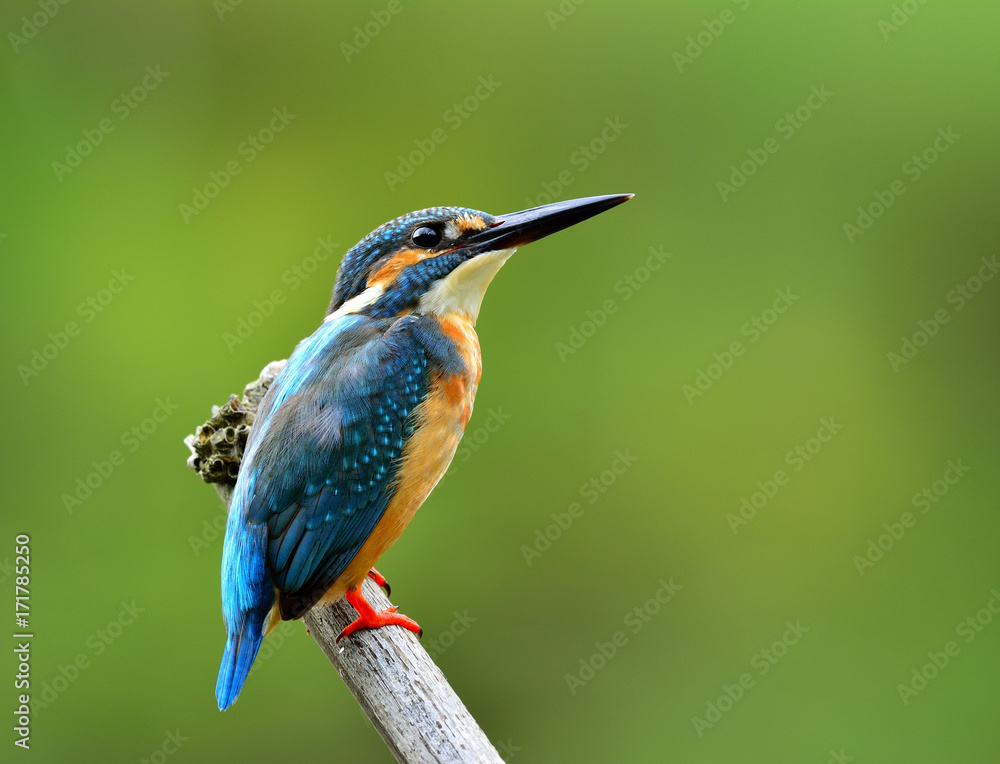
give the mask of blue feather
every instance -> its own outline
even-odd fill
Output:
[[[332,313],[352,296],[359,294],[365,288],[367,276],[375,270],[377,264],[393,253],[410,246],[409,237],[416,226],[465,215],[479,216],[488,224],[494,223],[495,218],[483,212],[464,207],[433,207],[409,213],[386,223],[374,230],[346,253],[339,268],[331,302],[328,313]]]
[[[242,518],[243,495],[253,492],[257,476],[252,473],[234,495],[228,519],[223,551],[222,574],[223,615],[227,626],[227,642],[217,681],[216,694],[220,710],[228,708],[237,698],[263,639],[270,611],[275,601],[274,589],[262,559],[267,545],[267,534],[263,528],[246,525]]]
[[[227,642],[217,681],[216,694],[219,709],[225,711],[237,700],[264,637],[263,625],[258,625],[256,630],[252,629],[239,632],[230,632],[227,636]]]
[[[452,341],[443,335],[432,317],[411,316],[389,320],[349,314],[328,321],[298,346],[261,403],[246,448],[228,518],[222,565],[223,610],[228,638],[216,689],[220,708],[226,709],[238,696],[263,639],[275,603],[283,619],[301,617],[342,574],[381,519],[395,491],[395,479],[404,447],[414,430],[413,412],[428,393],[430,369],[455,374],[464,364]]]

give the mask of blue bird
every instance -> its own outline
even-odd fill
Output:
[[[436,207],[409,213],[377,228],[346,253],[337,273],[331,304],[321,327],[299,344],[261,402],[246,445],[228,516],[222,562],[222,603],[228,637],[215,691],[220,709],[225,710],[237,699],[264,638],[281,620],[301,618],[312,606],[345,598],[360,614],[338,637],[338,641],[357,629],[396,625],[420,633],[416,623],[393,609],[377,613],[362,596],[361,585],[367,575],[385,584],[372,566],[399,536],[448,467],[470,418],[481,373],[480,347],[474,327],[487,286],[516,248],[594,216],[632,197],[628,194],[592,197],[550,204],[498,217],[464,207]]]

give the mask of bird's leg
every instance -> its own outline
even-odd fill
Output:
[[[391,588],[384,576],[381,575],[376,569],[372,568],[367,575],[370,578],[379,586],[384,589],[386,596],[391,596]]]
[[[360,584],[355,588],[347,590],[345,596],[349,604],[357,610],[359,617],[342,630],[337,638],[336,642],[350,635],[356,630],[364,628],[378,628],[389,625],[397,625],[416,633],[418,637],[422,636],[422,630],[416,622],[404,615],[397,613],[398,608],[394,606],[384,611],[379,612],[375,611],[365,598]]]

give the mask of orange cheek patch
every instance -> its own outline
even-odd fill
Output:
[[[481,216],[463,215],[454,220],[460,234],[464,234],[481,231],[486,227],[486,223]]]
[[[395,255],[368,279],[366,286],[370,287],[379,284],[386,286],[395,281],[401,271],[406,267],[426,259],[429,253],[424,251],[414,250],[404,250]]]

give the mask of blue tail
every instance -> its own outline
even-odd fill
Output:
[[[267,542],[267,524],[249,525],[243,510],[247,490],[253,490],[254,474],[244,483],[242,471],[234,493],[227,523],[221,572],[222,584],[221,588],[223,617],[226,624],[227,641],[217,681],[216,696],[220,710],[225,710],[235,702],[239,695],[263,640],[271,609],[275,602],[275,590],[264,561]]]
[[[257,623],[247,622],[242,630],[236,633],[230,632],[227,637],[227,642],[218,677],[216,689],[216,696],[220,710],[225,710],[237,700],[264,637],[264,622]]]

